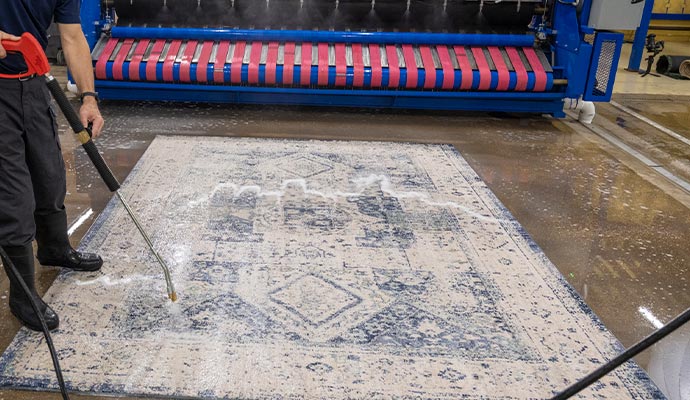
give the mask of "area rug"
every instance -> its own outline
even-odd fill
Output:
[[[63,320],[53,336],[70,390],[100,394],[237,399],[544,399],[591,371],[622,349],[455,149],[447,145],[174,137],[157,137],[122,188],[169,265],[181,299],[175,304],[167,301],[163,275],[119,203],[112,201],[82,242],[82,249],[100,253],[106,261],[101,273],[62,273],[45,297]],[[22,329],[0,360],[2,386],[54,391],[56,383],[42,336]],[[586,399],[655,399],[663,397],[640,368],[631,362],[581,394]]]

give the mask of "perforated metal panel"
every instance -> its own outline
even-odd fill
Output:
[[[600,33],[596,35],[590,68],[588,74],[587,84],[583,98],[588,101],[603,102],[610,101],[612,94],[614,84],[623,40],[623,34],[615,33]]]
[[[592,94],[595,96],[602,96],[606,95],[609,86],[609,82],[613,77],[615,80],[615,73],[612,77],[612,71],[613,57],[616,51],[617,42],[611,41],[604,41],[601,46],[601,51],[599,55],[598,65],[596,71],[596,79]]]

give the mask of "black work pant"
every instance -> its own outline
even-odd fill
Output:
[[[21,246],[33,242],[36,230],[36,221],[59,213],[64,215],[64,203],[66,192],[65,168],[59,141],[56,120],[49,93],[42,76],[25,81],[0,79],[0,246]]]

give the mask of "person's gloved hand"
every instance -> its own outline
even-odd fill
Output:
[[[83,98],[83,104],[80,109],[79,112],[82,124],[86,127],[91,124],[92,136],[93,138],[97,138],[100,134],[104,125],[104,120],[101,115],[99,109],[98,104],[96,99],[90,96],[88,96]]]
[[[11,35],[2,31],[0,31],[0,41],[4,40],[8,40],[17,41],[20,39],[18,36]],[[7,54],[0,42],[0,59],[6,58]]]

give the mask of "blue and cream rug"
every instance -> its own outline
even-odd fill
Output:
[[[459,154],[451,146],[382,143],[159,137],[152,143],[123,188],[172,270],[180,298],[176,305],[167,301],[162,274],[121,206],[113,200],[83,241],[83,248],[102,254],[107,262],[100,273],[67,273],[59,276],[46,298],[63,320],[54,337],[70,389],[82,392],[151,396],[250,399],[545,399],[610,358],[621,348]],[[6,386],[44,390],[57,387],[42,336],[22,329],[0,360],[0,383]],[[582,394],[585,399],[654,399],[663,397],[637,365],[629,363]]]

